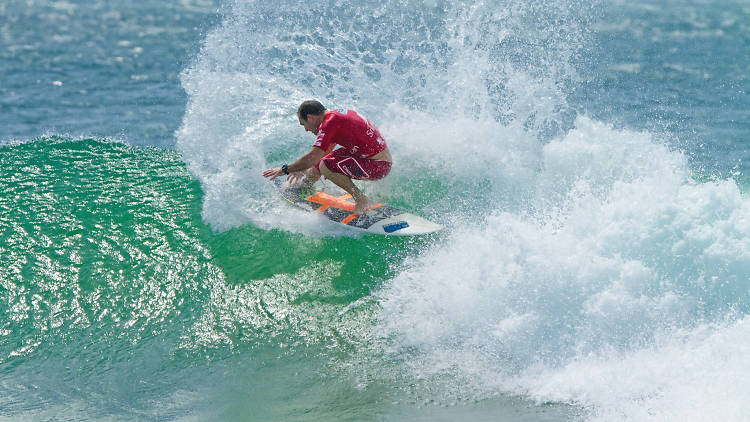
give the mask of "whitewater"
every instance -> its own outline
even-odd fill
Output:
[[[750,205],[747,195],[748,111],[748,8],[744,3],[512,1],[458,2],[396,0],[375,2],[274,3],[250,1],[187,1],[170,6],[154,1],[136,7],[77,2],[2,6],[5,57],[0,147],[0,308],[7,317],[0,329],[0,420],[256,420],[743,421],[749,419],[750,321]],[[301,129],[294,114],[298,103],[315,98],[330,108],[353,108],[379,126],[394,156],[394,169],[384,181],[362,185],[367,195],[445,225],[441,233],[406,239],[358,235],[286,205],[260,173],[309,151],[313,139]],[[54,48],[28,28],[32,22],[57,28]]]

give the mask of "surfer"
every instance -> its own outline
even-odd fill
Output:
[[[290,183],[296,183],[304,178],[304,183],[312,185],[322,175],[351,195],[355,202],[354,214],[363,214],[371,205],[367,196],[358,189],[352,180],[380,180],[389,173],[392,163],[391,155],[384,139],[378,130],[370,121],[351,110],[327,110],[319,101],[309,100],[304,102],[298,107],[297,116],[300,124],[305,130],[316,135],[316,139],[310,151],[292,163],[264,171],[263,176],[272,179],[286,174]],[[340,145],[338,149],[334,150],[335,145]]]

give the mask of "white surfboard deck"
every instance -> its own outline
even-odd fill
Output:
[[[348,194],[336,187],[327,186],[323,189],[318,182],[311,188],[304,188],[300,185],[292,186],[284,180],[277,178],[273,181],[283,198],[300,209],[310,212],[317,212],[332,221],[363,232],[380,235],[386,235],[405,236],[431,233],[441,230],[442,226],[417,215],[411,214],[390,206],[378,203],[372,206],[366,213],[359,215],[353,213],[354,202]]]

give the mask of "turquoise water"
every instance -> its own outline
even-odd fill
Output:
[[[0,312],[0,420],[212,420],[255,421],[404,420],[551,421],[746,420],[750,310],[750,202],[747,197],[749,7],[741,2],[410,2],[323,3],[302,9],[298,3],[193,1],[117,5],[104,1],[2,2],[0,15]],[[412,238],[360,236],[287,206],[259,173],[308,150],[311,140],[293,116],[298,102],[315,97],[331,107],[356,108],[378,125],[388,140],[397,164],[387,180],[363,186],[371,196],[444,224],[442,233]]]

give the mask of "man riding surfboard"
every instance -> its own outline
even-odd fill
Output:
[[[384,138],[373,124],[352,110],[327,110],[319,101],[309,100],[302,103],[298,108],[297,115],[300,124],[307,131],[316,135],[316,140],[311,150],[293,163],[264,171],[263,176],[272,179],[286,174],[292,184],[305,177],[305,183],[313,184],[322,175],[351,195],[355,202],[354,214],[363,214],[371,205],[367,196],[358,189],[352,180],[380,180],[389,173],[392,163],[392,158]],[[341,146],[334,151],[336,145]]]

